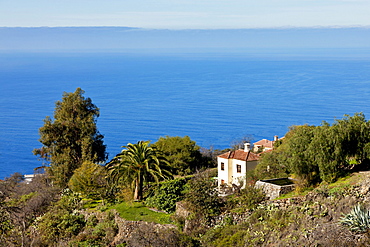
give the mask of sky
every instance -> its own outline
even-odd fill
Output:
[[[0,27],[35,27],[46,26],[50,27],[67,26],[117,26],[164,29],[207,29],[240,28],[261,28],[294,27],[370,26],[370,0],[211,0],[93,0],[0,0]]]

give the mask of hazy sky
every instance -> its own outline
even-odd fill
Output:
[[[290,26],[301,27],[324,26],[370,26],[370,0],[211,0],[89,0],[0,0],[0,26],[5,27],[72,26],[122,26],[152,28],[169,28],[173,29],[194,28],[244,28],[267,27],[283,27]]]

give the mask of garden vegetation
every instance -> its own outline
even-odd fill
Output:
[[[217,172],[215,160],[217,155],[226,151],[201,148],[190,137],[168,136],[160,137],[156,142],[140,141],[123,146],[123,150],[108,162],[102,135],[97,129],[96,122],[100,112],[89,97],[85,99],[83,90],[79,88],[73,93],[64,93],[61,101],[57,101],[53,119],[47,116],[40,130],[41,147],[33,151],[43,162],[45,173],[37,173],[30,183],[24,183],[22,174],[14,174],[0,183],[0,246],[7,246],[273,246],[365,246],[370,244],[370,213],[364,202],[370,201],[370,175],[358,171],[368,170],[370,163],[370,124],[362,113],[357,113],[352,116],[347,115],[331,124],[324,122],[319,126],[305,125],[291,127],[285,137],[276,142],[274,150],[262,154],[258,166],[246,175],[246,188],[239,188],[226,196],[220,196],[216,182]],[[265,195],[253,186],[256,180],[291,176],[296,180],[299,189],[274,201],[266,200]],[[239,146],[239,142],[232,145],[231,149]]]

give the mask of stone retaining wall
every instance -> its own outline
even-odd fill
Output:
[[[269,199],[274,199],[282,195],[290,192],[294,190],[295,188],[295,184],[285,185],[277,185],[270,182],[274,182],[272,181],[277,180],[279,179],[271,179],[269,180],[260,180],[256,182],[255,187],[256,188],[261,189],[266,195]]]
[[[166,229],[176,229],[175,225],[168,224],[164,225],[149,222],[141,221],[128,221],[124,219],[121,218],[117,212],[115,212],[115,221],[118,227],[118,232],[113,242],[112,241],[112,246],[125,243],[131,236],[133,232],[144,225],[149,225],[155,229],[159,230]]]
[[[214,227],[218,225],[219,226],[226,224],[238,224],[245,221],[245,220],[250,214],[249,210],[245,212],[241,213],[235,213],[229,212],[216,216],[210,218],[208,224],[209,225],[203,225],[202,227],[206,228],[210,228]],[[199,226],[199,218],[189,218],[190,214],[191,216],[191,211],[188,209],[186,204],[182,201],[176,203],[176,210],[175,215],[178,217],[182,218],[184,221],[183,233],[191,233],[198,224]]]

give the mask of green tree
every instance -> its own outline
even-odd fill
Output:
[[[62,101],[57,101],[54,113],[54,120],[47,116],[44,121],[44,125],[39,129],[40,137],[39,141],[44,145],[40,148],[34,150],[34,154],[50,162],[50,167],[47,168],[47,172],[61,188],[66,186],[75,169],[81,166],[84,161],[90,161],[96,163],[105,161],[107,157],[106,151],[106,147],[103,143],[103,136],[98,132],[96,124],[96,119],[99,115],[99,109],[93,104],[91,99],[83,97],[84,91],[79,88],[73,93],[64,92]]]
[[[181,136],[170,137],[172,136],[166,136],[164,137],[160,137],[152,146],[156,148],[162,152],[164,157],[167,159],[171,167],[171,171],[173,174],[184,175],[188,175],[194,173],[198,169],[202,168],[208,162],[203,157],[200,151],[200,147],[196,143],[196,142],[191,140],[189,136],[179,137]]]
[[[288,167],[288,164],[285,157],[285,153],[282,150],[278,149],[276,150],[264,153],[261,156],[261,158],[256,168],[253,170],[247,172],[247,181],[250,181],[252,183],[260,179],[271,179],[275,178],[288,177],[290,171]]]
[[[198,173],[186,184],[185,201],[189,208],[193,213],[193,219],[199,223],[194,224],[199,226],[205,224],[209,224],[212,220],[212,216],[216,216],[220,214],[223,206],[223,201],[218,195],[217,185],[216,184],[211,171],[207,170],[206,171]]]
[[[345,115],[343,119],[337,120],[331,125],[325,121],[315,132],[311,147],[312,152],[316,152],[315,159],[319,167],[321,179],[328,182],[333,182],[347,171],[347,172],[357,167],[367,167],[369,163],[370,131],[370,125],[368,121],[367,122],[363,113],[357,113],[353,116]]]
[[[333,182],[350,171],[355,171],[361,169],[368,169],[370,164],[370,124],[362,113],[357,113],[353,116],[345,115],[343,119],[335,120],[332,125],[324,121],[321,126],[313,126],[305,125],[292,127],[278,147],[269,154],[263,155],[256,170],[264,172],[267,177],[272,174],[267,172],[267,168],[272,168],[277,171],[285,166],[288,168],[285,172],[292,173],[302,180],[303,185],[312,185],[321,181]]]
[[[74,192],[79,193],[88,198],[97,199],[105,199],[109,198],[111,190],[108,185],[106,178],[106,170],[103,166],[87,161],[82,164],[82,166],[76,169],[68,184],[69,188]]]
[[[303,125],[299,126],[291,126],[289,131],[285,137],[273,151],[262,154],[260,161],[253,173],[260,179],[284,177],[292,173],[298,178],[303,186],[310,185],[317,182],[320,179],[318,166],[315,161],[315,150],[311,150],[311,146],[314,136],[314,132],[317,127],[308,125]]]
[[[107,164],[107,168],[113,181],[120,181],[127,184],[131,184],[132,188],[134,188],[134,200],[142,200],[144,182],[148,182],[152,181],[159,182],[159,179],[172,178],[172,176],[168,169],[168,162],[160,153],[157,149],[149,146],[150,141],[140,141],[136,144],[129,143],[121,153],[117,155]]]
[[[157,208],[158,209],[163,210],[169,213],[173,213],[176,209],[176,202],[177,202],[183,199],[183,191],[186,183],[186,179],[182,178],[177,178],[177,179],[160,182],[159,186],[155,187],[153,194],[146,198],[146,205]]]
[[[287,138],[282,145],[286,145],[285,149],[286,161],[289,167],[290,171],[300,178],[303,185],[309,185],[314,183],[319,182],[319,168],[315,161],[315,150],[310,149],[312,141],[314,137],[315,129],[318,127],[307,125],[300,126],[292,126],[290,132]],[[281,150],[285,146],[280,146]]]

